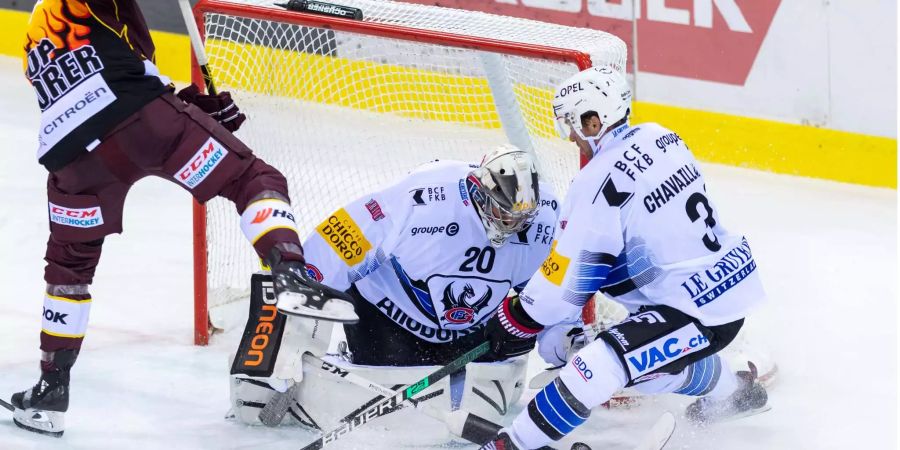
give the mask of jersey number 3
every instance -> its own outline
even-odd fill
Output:
[[[717,237],[713,231],[713,227],[717,224],[713,216],[713,210],[709,203],[708,199],[700,192],[696,192],[688,198],[685,206],[687,214],[692,223],[701,218],[701,213],[698,209],[698,205],[703,205],[705,214],[703,218],[704,222],[708,229],[702,239],[704,246],[712,252],[717,252],[722,248],[718,241]]]

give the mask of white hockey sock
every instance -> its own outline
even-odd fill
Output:
[[[258,200],[248,205],[241,215],[241,228],[246,238],[253,244],[269,232],[276,229],[288,229],[297,232],[295,222],[291,207],[287,202],[279,199],[268,198],[266,199]]]
[[[517,417],[507,431],[518,446],[527,449],[538,448],[560,439],[586,420],[590,414],[591,409],[605,402],[626,383],[626,375],[624,369],[612,349],[603,340],[597,340],[578,352],[571,362],[562,369],[558,377],[535,396]]]

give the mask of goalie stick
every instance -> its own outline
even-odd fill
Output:
[[[412,401],[414,396],[445,377],[461,369],[471,362],[488,352],[490,343],[484,342],[453,361],[407,387],[397,391],[392,392],[390,396],[378,401],[354,415],[352,419],[343,423],[336,428],[330,431],[303,448],[303,450],[316,450],[332,444],[365,423],[370,419],[381,415],[386,410],[392,410],[405,401]]]
[[[425,402],[413,403],[416,409],[435,419],[444,423],[452,434],[475,444],[483,445],[491,440],[503,428],[498,424],[462,409],[449,412],[439,410],[431,404]],[[337,366],[309,353],[303,355],[304,362],[333,377],[342,379],[383,396],[393,395],[393,391],[354,373],[346,368]],[[666,444],[674,432],[675,426],[675,417],[667,411],[659,417],[640,443],[632,450],[661,450]],[[575,442],[569,450],[591,450],[590,446],[580,442]],[[401,404],[389,412],[402,409],[405,404]],[[552,447],[543,447],[542,450],[552,450]]]

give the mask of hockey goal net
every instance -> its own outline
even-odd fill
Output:
[[[249,119],[237,134],[262,158],[283,172],[288,180],[297,224],[302,238],[326,215],[345,203],[402,176],[417,165],[436,159],[454,159],[475,162],[494,145],[510,142],[537,152],[543,176],[561,197],[580,164],[574,147],[557,137],[550,114],[553,87],[562,80],[589,66],[608,65],[624,71],[627,49],[621,40],[604,32],[474,12],[380,0],[343,0],[339,3],[363,10],[362,21],[288,11],[270,1],[248,0],[223,1],[201,0],[194,10],[218,90],[231,90]],[[195,208],[195,343],[205,345],[212,330],[231,328],[232,307],[246,312],[240,301],[248,298],[250,274],[259,269],[259,262],[240,231],[233,205],[219,198]],[[201,80],[195,66],[195,82]]]

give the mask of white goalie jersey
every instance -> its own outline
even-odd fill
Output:
[[[550,256],[520,296],[526,311],[537,321],[548,324],[570,319],[598,289],[633,312],[643,305],[667,305],[689,314],[709,327],[745,318],[749,309],[765,298],[751,248],[746,238],[725,228],[709,195],[697,161],[677,134],[657,124],[647,123],[632,127],[623,125],[601,138],[600,150],[574,179],[560,212],[560,222]]]
[[[308,273],[321,282],[340,290],[348,290],[353,285],[362,296],[404,329],[429,342],[446,342],[479,331],[512,288],[521,289],[548,255],[557,219],[558,200],[549,189],[541,184],[539,212],[529,228],[514,235],[500,248],[492,247],[467,189],[466,178],[474,167],[462,162],[442,161],[425,164],[395,184],[349,203],[326,218],[304,242]]]

